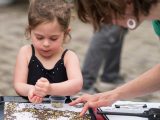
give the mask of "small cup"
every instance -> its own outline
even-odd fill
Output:
[[[62,108],[64,103],[65,103],[66,97],[62,96],[50,96],[49,98],[51,102],[51,105],[56,108]]]

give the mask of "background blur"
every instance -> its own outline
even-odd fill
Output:
[[[11,95],[16,95],[16,94],[12,86],[13,74],[16,57],[18,51],[20,47],[24,45],[30,43],[26,39],[24,35],[25,28],[27,23],[27,9],[28,3],[22,0],[10,5],[1,5],[7,3],[3,3],[0,1],[0,96],[4,95],[6,96]],[[155,34],[153,30],[150,22],[144,22],[139,28],[133,31],[130,31],[127,35],[123,46],[122,55],[121,73],[125,76],[125,80],[126,82],[135,78],[152,67],[159,63],[160,63],[160,42],[158,38]],[[71,49],[76,52],[80,59],[81,65],[82,65],[84,57],[90,41],[91,35],[92,37],[93,31],[91,25],[81,23],[76,17],[74,10],[73,15],[71,23],[72,33],[72,40],[65,46],[69,49]],[[160,96],[159,92],[150,95],[135,99],[133,100],[148,101],[160,101]]]

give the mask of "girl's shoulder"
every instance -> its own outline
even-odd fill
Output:
[[[32,50],[31,45],[25,45],[21,47],[19,51],[19,55],[22,55],[28,59],[30,59],[30,58],[32,54]]]
[[[26,54],[31,52],[32,50],[31,49],[31,45],[25,45],[21,47],[19,51],[21,53],[25,53]]]
[[[77,54],[72,50],[67,50],[66,54],[65,52],[65,57],[77,57]]]
[[[73,60],[78,60],[78,57],[76,53],[72,50],[69,50],[65,53],[64,58],[64,62],[65,62]]]

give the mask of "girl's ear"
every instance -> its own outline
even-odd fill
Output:
[[[70,34],[71,30],[71,28],[69,26],[68,28],[65,32],[64,34],[66,35]]]
[[[65,32],[70,33],[71,31],[71,27],[68,27],[67,31]]]
[[[68,29],[65,31],[64,36],[64,42],[66,42],[71,39],[71,34],[70,36],[71,28],[69,26]],[[69,39],[68,40],[68,38],[69,38]],[[66,41],[66,39],[67,39],[67,40]]]

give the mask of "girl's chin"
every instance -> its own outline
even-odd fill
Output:
[[[50,54],[44,53],[40,55],[44,57],[46,58],[49,58],[53,56]]]

